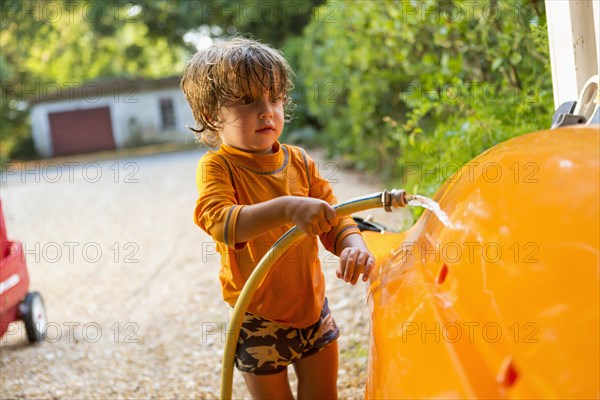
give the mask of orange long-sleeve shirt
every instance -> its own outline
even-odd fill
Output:
[[[269,249],[292,225],[288,224],[269,231],[247,242],[238,243],[235,236],[237,220],[240,211],[244,206],[259,203],[281,196],[289,195],[319,198],[333,205],[337,202],[329,182],[321,177],[313,160],[300,148],[278,143],[274,144],[273,154],[259,155],[244,152],[223,144],[216,152],[209,152],[201,158],[198,164],[196,177],[199,194],[194,215],[196,224],[212,237],[221,256],[221,267],[219,275],[224,301],[234,306],[244,284],[259,261]],[[249,304],[248,312],[279,323],[298,328],[306,327],[316,322],[319,318],[325,295],[325,283],[318,256],[317,238],[305,238],[286,252],[273,266]],[[340,218],[337,226],[319,237],[327,250],[335,253],[342,240],[349,234],[360,233],[351,217]]]

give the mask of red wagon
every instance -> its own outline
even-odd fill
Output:
[[[46,315],[45,308],[42,296],[37,292],[28,292],[29,284],[29,278],[22,243],[8,240],[1,202],[0,203],[0,336],[4,335],[10,323],[19,320],[24,321],[28,340],[33,343],[42,341],[45,337]]]

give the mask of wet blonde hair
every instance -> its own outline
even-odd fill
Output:
[[[198,51],[191,59],[185,69],[180,86],[192,110],[197,127],[187,127],[194,132],[197,140],[211,147],[220,147],[221,141],[219,134],[223,123],[220,111],[222,107],[234,104],[253,93],[268,91],[273,98],[283,97],[286,120],[289,120],[292,105],[288,94],[293,87],[292,81],[293,73],[290,66],[280,52],[266,45],[251,39],[236,37],[226,41],[216,43],[204,50]]]

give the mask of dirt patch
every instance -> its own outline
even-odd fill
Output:
[[[44,297],[48,314],[48,339],[39,345],[28,346],[22,323],[15,323],[0,341],[0,398],[76,398],[80,399],[133,398],[217,398],[219,390],[220,369],[227,309],[221,299],[217,276],[219,262],[210,238],[192,223],[192,212],[196,197],[194,177],[199,151],[184,151],[140,157],[97,161],[83,160],[76,166],[57,163],[62,169],[60,179],[39,167],[37,173],[21,171],[2,178],[2,197],[9,237],[24,242],[31,279],[31,289],[40,291]],[[321,258],[327,281],[330,304],[341,331],[339,385],[341,398],[363,398],[369,338],[369,316],[365,300],[365,283],[351,286],[335,278],[336,258],[323,252]],[[322,159],[320,152],[312,152],[323,174],[331,180],[340,202],[383,189],[377,182],[360,174],[339,169],[336,164]],[[375,220],[391,227],[402,225],[408,217],[406,213],[387,214],[383,211],[372,211]],[[240,375],[236,373],[234,381],[234,398],[247,397]]]

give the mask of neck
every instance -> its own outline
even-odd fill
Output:
[[[275,145],[275,144],[272,145],[266,149],[262,150],[251,150],[239,148],[235,146],[231,145],[225,143],[226,145],[235,149],[242,152],[250,154],[266,155],[274,153],[273,149]]]

